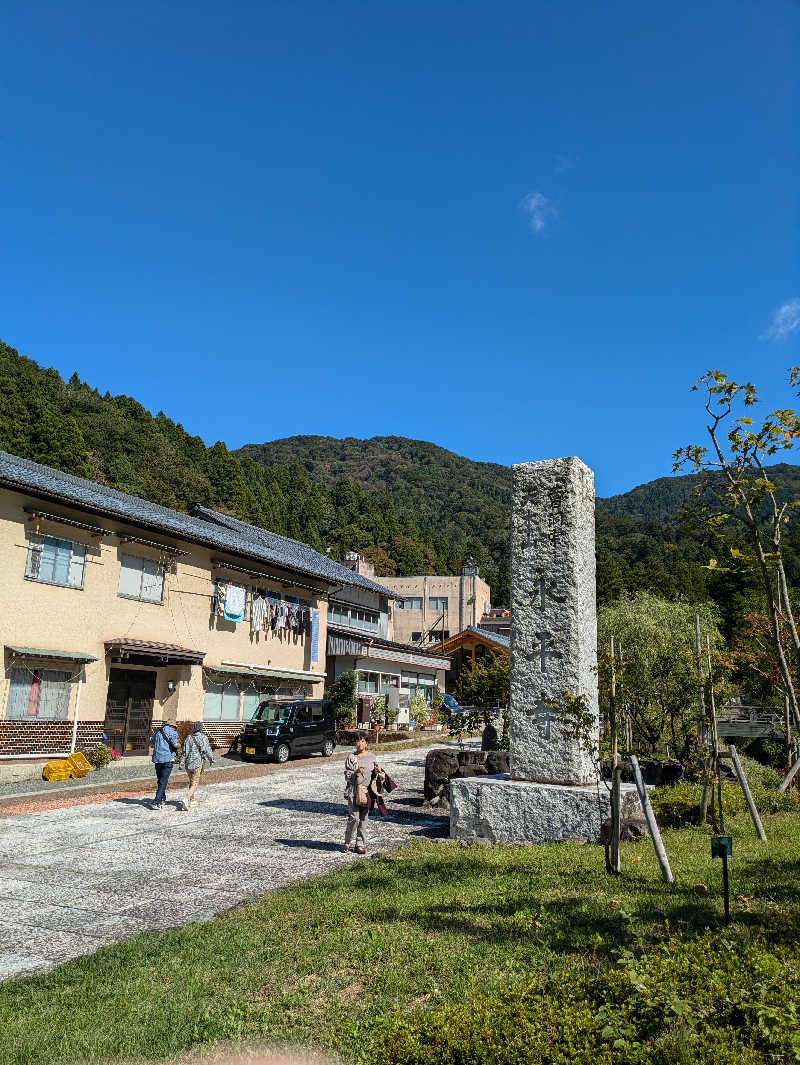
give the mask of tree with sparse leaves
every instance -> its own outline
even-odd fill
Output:
[[[792,408],[779,408],[766,415],[759,426],[746,414],[735,415],[736,409],[751,410],[758,402],[757,390],[751,383],[739,384],[719,371],[708,371],[692,388],[705,393],[705,409],[710,420],[706,428],[712,447],[692,444],[678,449],[674,455],[674,469],[700,473],[694,505],[710,527],[729,537],[732,527],[739,530],[738,543],[728,544],[732,567],[747,568],[758,574],[766,601],[772,650],[782,690],[788,698],[795,728],[800,729],[800,708],[796,688],[782,636],[784,627],[793,649],[795,662],[800,664],[800,637],[793,613],[782,548],[784,533],[800,499],[779,497],[777,486],[765,468],[765,463],[794,447],[800,435],[800,419]],[[795,389],[800,385],[800,367],[789,368],[789,384]],[[719,565],[712,559],[712,569]]]

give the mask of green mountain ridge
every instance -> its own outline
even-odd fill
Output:
[[[377,574],[454,573],[466,556],[474,557],[492,588],[496,606],[509,602],[508,556],[511,485],[511,467],[467,459],[432,443],[394,436],[365,439],[305,435],[249,445],[230,453],[222,440],[210,447],[161,411],[154,415],[132,397],[99,392],[74,374],[68,381],[0,342],[0,448],[184,511],[193,501],[212,506],[341,558],[346,549],[359,550],[375,564]],[[692,532],[674,519],[695,488],[696,478],[679,476],[656,479],[622,494],[597,501],[597,565],[599,602],[642,587],[666,597],[682,596],[691,601],[714,597],[728,629],[735,627],[753,596],[753,581],[745,574],[710,573],[706,563],[724,548],[704,534]],[[800,494],[800,466],[780,464],[770,469],[783,494]],[[800,584],[800,541],[791,526],[788,533],[788,571],[794,585]]]

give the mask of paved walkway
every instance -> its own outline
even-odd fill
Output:
[[[162,813],[151,812],[145,799],[123,798],[0,819],[0,980],[45,969],[140,932],[160,930],[214,917],[252,897],[363,858],[341,851],[346,809],[343,797],[343,764],[320,759],[316,762],[280,767],[281,771],[257,778],[211,785],[201,790],[199,807],[185,814],[177,809],[185,776],[168,793],[169,804]],[[390,798],[388,819],[369,819],[375,849],[399,847],[411,837],[448,835],[448,818],[426,812],[421,805],[426,748],[386,753],[380,759],[399,786]]]

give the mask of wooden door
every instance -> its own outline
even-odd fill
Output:
[[[152,671],[112,669],[109,682],[104,730],[108,738],[108,744],[124,755],[137,755],[148,754],[156,683],[156,673]]]

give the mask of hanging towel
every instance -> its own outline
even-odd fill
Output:
[[[251,605],[251,631],[256,632],[261,631],[267,627],[267,619],[269,608],[267,601],[262,596],[254,596]]]
[[[225,599],[224,614],[225,620],[238,623],[244,620],[246,605],[246,586],[229,583],[226,588]]]

